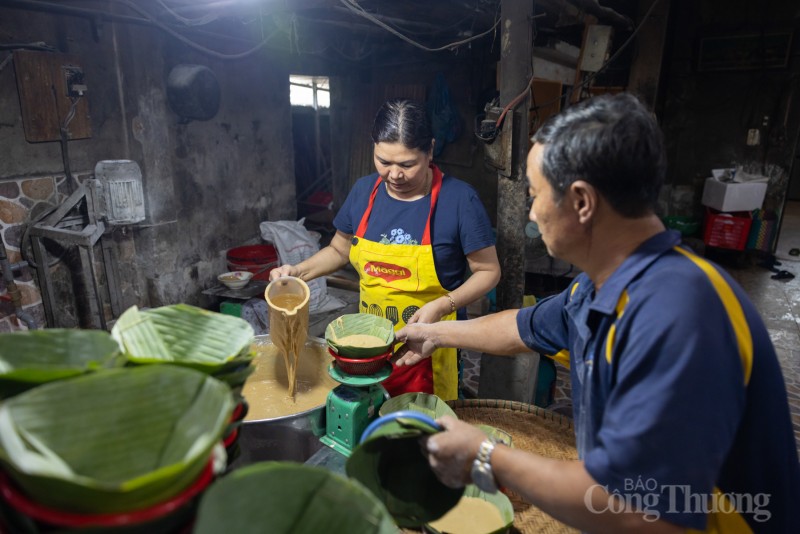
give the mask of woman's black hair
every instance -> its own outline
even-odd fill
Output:
[[[558,201],[574,181],[583,180],[593,185],[618,213],[626,217],[638,217],[654,211],[660,189],[664,181],[666,170],[666,160],[663,137],[653,114],[634,95],[624,93],[613,96],[607,95],[595,97],[568,108],[545,124],[533,137],[533,141],[544,145],[541,171],[553,188]]]
[[[399,142],[409,149],[417,149],[427,153],[432,149],[433,135],[424,105],[415,101],[404,99],[394,99],[386,102],[380,107],[376,114],[372,130],[372,139],[374,143],[394,143]]]

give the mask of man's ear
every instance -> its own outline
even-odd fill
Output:
[[[598,205],[598,194],[596,188],[587,182],[582,180],[577,180],[570,185],[570,196],[573,208],[578,216],[579,222],[584,223],[588,221],[595,215]]]

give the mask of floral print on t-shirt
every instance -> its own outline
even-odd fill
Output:
[[[412,238],[411,234],[405,233],[403,228],[391,229],[390,235],[385,234],[381,234],[380,244],[399,244],[418,245],[418,241]]]

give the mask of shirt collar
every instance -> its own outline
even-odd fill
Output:
[[[655,259],[681,242],[680,232],[672,230],[667,230],[653,236],[639,246],[611,275],[603,285],[590,307],[593,310],[606,314],[613,314],[622,293],[634,278],[644,271]]]

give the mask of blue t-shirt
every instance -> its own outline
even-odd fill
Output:
[[[445,175],[431,223],[431,237],[435,267],[440,282],[446,290],[451,291],[460,286],[463,282],[467,266],[466,255],[495,244],[490,220],[475,190],[469,184],[450,176]],[[420,244],[430,210],[431,194],[414,201],[401,201],[390,196],[382,185],[378,190],[368,223],[365,238],[371,241],[387,243]],[[379,175],[375,173],[359,179],[353,187],[333,221],[334,226],[340,231],[349,235],[355,234],[362,217],[367,208],[370,195]]]
[[[520,335],[528,347],[551,356],[568,349],[577,442],[588,473],[602,486],[639,510],[684,527],[703,529],[706,525],[706,510],[731,510],[711,493],[715,487],[728,498],[755,532],[800,532],[800,469],[784,383],[776,353],[761,318],[743,290],[720,268],[680,246],[680,236],[668,230],[655,236],[638,248],[607,280],[598,293],[586,274],[580,274],[566,291],[520,311],[516,319]]]

